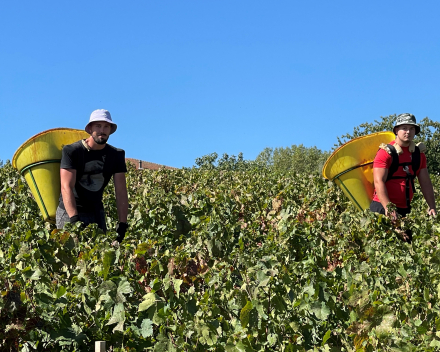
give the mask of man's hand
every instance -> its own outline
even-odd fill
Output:
[[[436,210],[431,208],[428,210],[428,215],[432,216],[436,216],[437,214],[436,215]]]
[[[390,212],[389,213],[387,209],[385,209],[385,215],[389,217],[393,221],[397,220],[397,212],[394,210]]]
[[[116,228],[116,233],[117,231],[118,235],[116,239],[113,243],[113,245],[116,241],[120,244],[124,238],[127,230],[128,228],[128,224],[124,222],[119,222],[119,223]]]
[[[390,217],[391,220],[394,221],[398,219],[398,215],[396,207],[393,203],[389,202],[385,208],[385,215],[389,217]]]

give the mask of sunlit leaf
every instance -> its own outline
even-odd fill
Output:
[[[154,293],[149,293],[143,297],[143,300],[139,305],[138,311],[140,312],[146,310],[156,303],[156,297]]]
[[[141,328],[141,333],[144,338],[146,338],[152,336],[153,332],[153,325],[151,320],[149,319],[145,319],[142,321]]]
[[[242,327],[246,327],[248,325],[250,313],[253,308],[253,306],[251,302],[249,301],[247,301],[246,305],[241,309],[240,314],[240,320]]]
[[[103,263],[103,275],[105,281],[106,279],[111,267],[112,267],[114,263],[116,258],[116,254],[114,250],[113,249],[108,251],[107,250],[104,254]]]

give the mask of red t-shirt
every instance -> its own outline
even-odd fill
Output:
[[[406,178],[400,179],[392,179],[386,182],[386,187],[390,201],[395,204],[399,208],[407,208],[406,199]],[[392,162],[392,156],[388,154],[384,149],[380,149],[377,153],[373,163],[373,168],[384,168],[389,169]],[[409,147],[402,147],[403,153],[399,157],[399,163],[411,162],[412,153],[409,152]],[[420,170],[427,167],[426,158],[425,153],[420,153],[420,167],[416,174],[417,175],[419,174]],[[402,166],[399,166],[397,170],[392,176],[407,176]],[[375,189],[373,197],[374,201],[380,202]],[[413,193],[412,186],[410,189],[410,198],[412,201]],[[413,174],[412,165],[409,165],[409,169],[412,175]],[[396,142],[395,141],[388,143],[392,145]]]

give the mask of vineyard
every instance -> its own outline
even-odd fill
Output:
[[[426,217],[426,204],[420,191],[416,194],[412,214],[399,225],[413,230],[413,244],[408,244],[400,240],[388,219],[373,213],[356,211],[338,188],[318,175],[273,172],[268,168],[251,164],[241,169],[203,168],[151,171],[130,169],[127,177],[131,209],[127,237],[118,249],[110,246],[116,235],[113,231],[105,235],[93,225],[83,229],[79,223],[60,232],[52,225],[43,221],[24,181],[7,162],[0,169],[0,351],[91,351],[94,341],[104,340],[111,351],[437,351],[440,347],[440,226],[436,219]],[[112,187],[108,187],[104,200],[109,228],[114,228],[117,217]],[[440,178],[432,177],[435,190],[440,188]]]

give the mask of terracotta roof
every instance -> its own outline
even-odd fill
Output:
[[[125,158],[126,162],[130,162],[137,169],[141,169],[139,168],[153,170],[158,170],[161,168],[163,168],[171,170],[177,170],[177,168],[172,167],[149,162],[137,159],[131,158]]]

